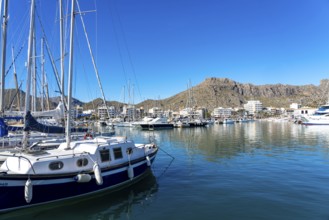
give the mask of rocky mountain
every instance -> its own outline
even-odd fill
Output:
[[[187,90],[165,99],[158,101],[163,108],[167,109],[171,108],[177,110],[180,108],[186,107],[189,99],[190,101],[190,105],[212,109],[216,107],[241,107],[249,100],[260,100],[263,104],[263,106],[282,107],[288,108],[291,103],[295,102],[300,103],[305,106],[316,107],[325,103],[328,99],[329,79],[321,80],[320,86],[308,85],[299,86],[279,84],[259,85],[254,85],[249,83],[245,84],[234,81],[227,78],[208,78],[201,83]],[[148,100],[138,105],[139,106],[149,106],[156,102],[153,100]]]
[[[319,86],[311,85],[305,85],[299,86],[280,84],[257,85],[240,83],[227,78],[216,78],[208,78],[201,83],[177,94],[165,99],[159,100],[147,100],[136,105],[138,107],[142,107],[146,109],[154,107],[160,107],[166,110],[168,109],[177,110],[184,108],[188,106],[204,107],[211,110],[217,107],[241,107],[249,100],[260,100],[263,104],[263,106],[280,107],[288,108],[291,103],[295,102],[300,103],[305,106],[316,107],[327,102],[329,97],[329,79],[325,79],[321,81]],[[6,109],[8,109],[11,104],[16,105],[17,101],[17,95],[15,89],[7,89],[5,92],[5,97]],[[84,109],[95,109],[103,103],[102,99],[99,98],[87,103],[84,103],[75,98],[73,105],[79,105],[84,107]],[[51,108],[56,107],[60,99],[59,97],[52,97],[50,101]],[[108,105],[118,107],[122,106],[122,103],[114,101],[107,101]],[[21,97],[25,96],[25,92],[21,91],[20,92]],[[21,98],[22,101],[22,105],[24,105],[24,98]]]

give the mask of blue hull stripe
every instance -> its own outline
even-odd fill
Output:
[[[31,202],[29,203],[26,202],[24,196],[24,186],[0,186],[0,212],[8,211],[21,208],[25,208],[31,206],[43,204],[76,197],[86,195],[116,188],[132,182],[133,181],[129,179],[127,169],[116,173],[111,172],[107,172],[108,174],[103,173],[103,184],[98,186],[94,178],[90,182],[84,183],[80,183],[73,181],[61,183],[45,184],[41,184],[43,180],[31,180],[36,181],[40,184],[33,185],[33,196]],[[145,162],[133,168],[134,172],[134,180],[146,173],[151,168]],[[155,156],[151,160],[152,164],[154,162]]]

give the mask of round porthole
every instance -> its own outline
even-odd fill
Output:
[[[78,167],[82,167],[88,165],[88,159],[84,158],[80,159],[77,160],[77,165]]]

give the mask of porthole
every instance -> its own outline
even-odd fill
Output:
[[[78,167],[82,167],[88,165],[88,159],[86,158],[81,158],[83,159],[78,159],[77,161],[77,165]]]
[[[64,165],[63,162],[59,161],[55,161],[57,162],[53,162],[49,164],[49,169],[52,170],[57,170],[62,169]]]

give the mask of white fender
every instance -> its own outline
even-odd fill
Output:
[[[147,166],[151,166],[151,162],[149,156],[146,156]]]
[[[32,181],[29,179],[28,179],[25,184],[25,186],[24,193],[26,202],[29,203],[31,202],[33,193]]]
[[[89,182],[91,179],[92,178],[91,175],[87,174],[78,174],[75,178],[76,182],[81,183]]]
[[[95,175],[96,181],[98,185],[102,185],[103,183],[103,179],[101,173],[101,171],[98,164],[96,162],[93,167],[93,170]]]
[[[133,167],[129,164],[128,168],[127,172],[128,170],[128,177],[131,179],[135,178],[134,177],[134,172]]]

